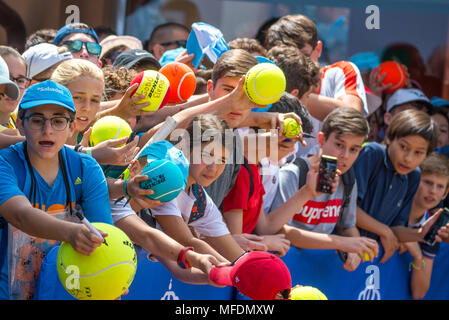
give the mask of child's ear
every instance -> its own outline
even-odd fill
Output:
[[[325,141],[325,137],[324,133],[320,131],[318,134],[318,142],[320,146],[320,148],[322,148]]]
[[[214,83],[213,82],[210,78],[207,82],[207,92],[210,98],[213,98]]]
[[[16,124],[17,128],[22,136],[25,136],[24,128],[23,127],[23,123],[22,119],[18,118],[17,117]]]
[[[296,97],[297,98],[299,97],[299,93],[300,93],[298,89],[294,89],[289,93],[292,95]]]

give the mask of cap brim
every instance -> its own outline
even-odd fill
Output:
[[[211,269],[209,274],[211,281],[218,285],[230,286],[234,286],[233,285],[231,277],[231,271],[233,267],[234,266],[223,266],[221,267],[215,267]]]
[[[0,77],[0,84],[5,84],[6,86],[6,90],[5,92],[8,97],[14,100],[16,100],[19,98],[20,92],[19,88],[18,87],[15,83],[8,79],[4,77]]]
[[[55,100],[33,100],[33,101],[22,103],[20,104],[20,108],[25,109],[29,109],[37,106],[46,105],[55,105],[60,106],[67,109],[72,112],[77,112],[75,111],[77,110],[70,106]]]
[[[159,69],[161,68],[160,62],[150,57],[144,57],[146,56],[142,57],[126,64],[125,67],[128,69],[132,68],[134,66],[139,63],[142,63],[143,61],[147,61],[153,64]]]
[[[368,93],[366,93],[367,104],[368,108],[368,115],[370,115],[376,111],[382,104],[382,99],[376,95]]]

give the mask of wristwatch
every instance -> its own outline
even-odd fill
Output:
[[[185,256],[187,251],[192,250],[193,252],[193,247],[184,247],[179,253],[178,255],[177,262],[179,266],[183,269],[190,269],[191,267],[190,263],[186,260]]]

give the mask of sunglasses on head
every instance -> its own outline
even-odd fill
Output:
[[[63,45],[67,47],[70,52],[78,52],[83,49],[82,48],[84,44],[89,54],[99,56],[101,52],[102,48],[98,43],[94,42],[86,42],[79,40],[68,40],[63,42]]]
[[[184,47],[185,49],[187,42],[186,40],[178,40],[174,41],[161,43],[159,44],[165,47],[166,46],[174,45],[175,44],[179,47]]]

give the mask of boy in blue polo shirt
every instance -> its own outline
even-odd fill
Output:
[[[435,149],[437,138],[435,123],[426,112],[414,110],[405,110],[395,115],[386,132],[386,147],[374,142],[368,144],[364,147],[354,165],[358,190],[357,226],[361,229],[360,234],[364,236],[368,236],[381,241],[385,253],[379,262],[384,263],[393,255],[399,245],[399,241],[405,242],[410,241],[420,241],[430,225],[424,229],[408,229],[409,232],[405,231],[414,197],[420,182],[420,171],[418,167],[425,158]]]
[[[0,174],[2,178],[0,193],[0,217],[3,221],[2,236],[0,242],[0,299],[29,299],[33,297],[35,283],[41,262],[46,253],[60,241],[67,241],[80,253],[90,255],[104,240],[97,236],[84,225],[63,220],[77,221],[73,214],[76,205],[81,208],[86,218],[92,222],[102,222],[112,224],[107,183],[101,168],[95,160],[86,155],[77,153],[64,145],[68,137],[72,134],[74,129],[72,125],[76,110],[69,90],[63,86],[51,81],[46,81],[29,87],[19,106],[17,125],[20,132],[26,137],[26,141],[0,151]]]

